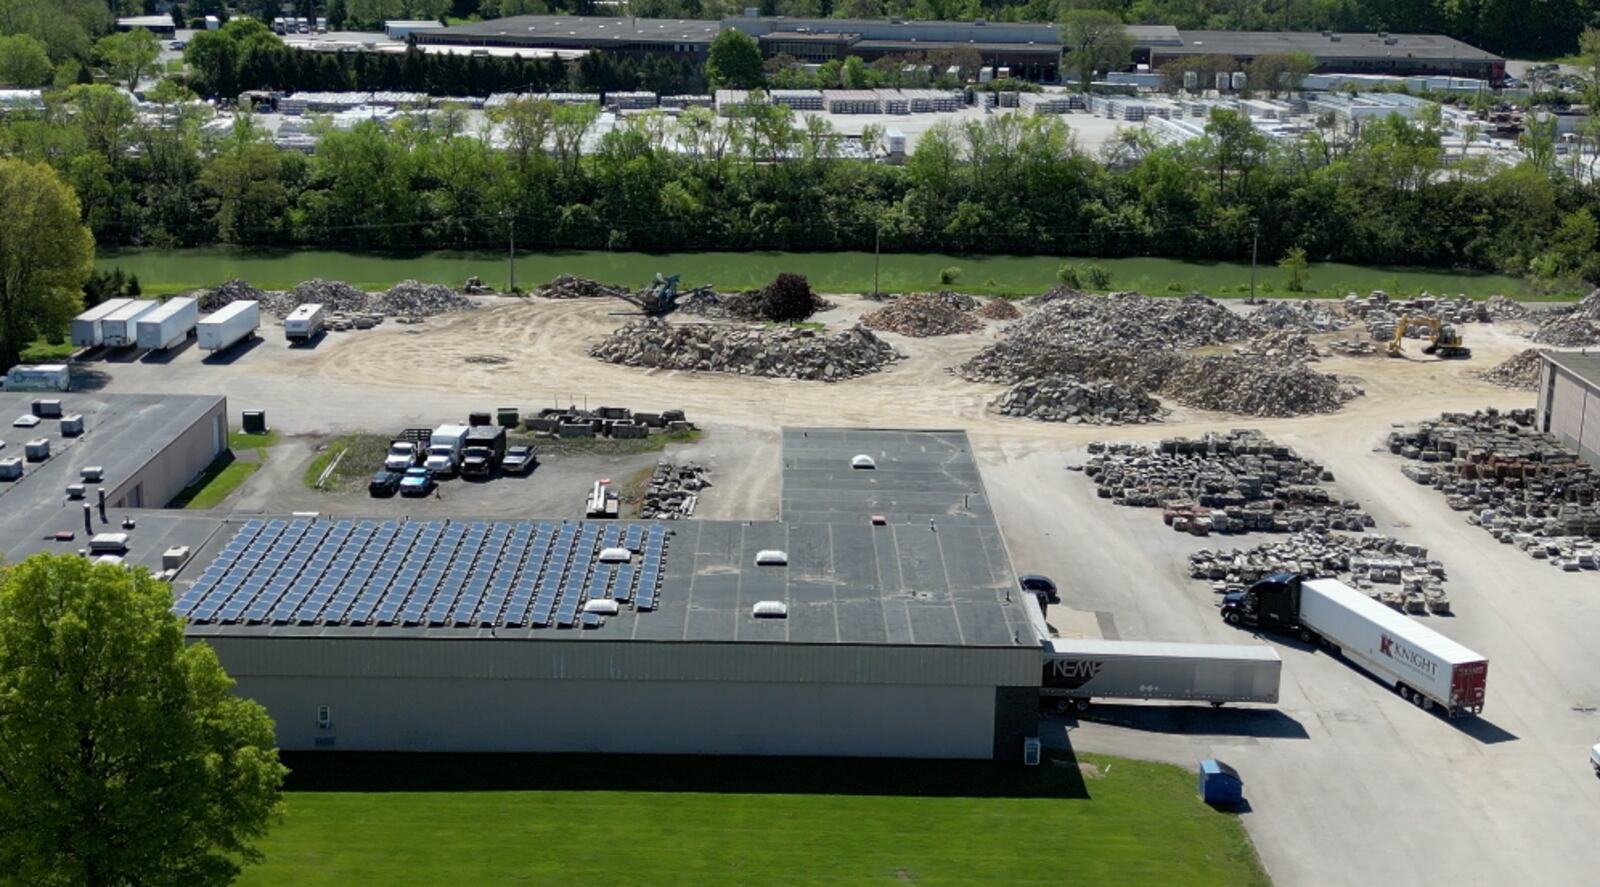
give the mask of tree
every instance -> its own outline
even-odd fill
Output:
[[[1309,277],[1307,256],[1305,250],[1297,246],[1288,250],[1277,264],[1285,273],[1285,289],[1290,292],[1302,292]]]
[[[160,52],[159,40],[148,29],[136,28],[131,30],[110,35],[99,40],[95,45],[95,56],[114,78],[125,83],[130,91],[135,90],[141,78],[155,68]]]
[[[707,78],[711,88],[747,89],[761,87],[764,82],[764,69],[759,47],[754,39],[736,30],[726,28],[711,41],[706,68]]]
[[[781,322],[793,322],[802,321],[811,316],[816,310],[813,293],[806,277],[791,273],[780,273],[762,292],[762,315],[769,320]]]
[[[1073,9],[1064,15],[1061,22],[1061,34],[1064,45],[1068,48],[1066,64],[1077,73],[1080,89],[1087,91],[1096,71],[1109,71],[1126,65],[1131,57],[1133,42],[1119,18],[1115,14],[1099,9]]]
[[[1297,91],[1307,75],[1316,68],[1316,59],[1305,53],[1268,53],[1257,57],[1247,67],[1249,87],[1258,92],[1264,91],[1276,99],[1281,93],[1292,93]]]
[[[20,883],[225,885],[239,874],[241,862],[261,858],[253,844],[277,812],[284,767],[277,761],[272,722],[259,704],[230,695],[231,682],[209,645],[185,643],[181,620],[171,613],[172,588],[143,571],[96,564],[77,556],[39,554],[10,569],[0,585],[0,797],[0,867]]]
[[[65,321],[79,304],[78,293],[92,269],[93,241],[88,229],[80,223],[80,205],[74,193],[49,167],[20,160],[0,159],[0,218],[0,367],[9,367],[19,361],[21,350],[39,334],[52,331],[40,327]]]
[[[25,34],[0,36],[0,86],[20,88],[34,88],[49,85],[54,77],[54,68],[51,63],[44,44],[35,38]]]

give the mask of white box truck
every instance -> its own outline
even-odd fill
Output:
[[[436,476],[453,475],[458,468],[461,452],[470,429],[464,425],[448,424],[440,426],[432,432],[430,439],[424,466]]]
[[[1483,711],[1488,661],[1483,656],[1335,579],[1310,579],[1281,572],[1266,577],[1246,591],[1225,595],[1221,616],[1232,625],[1251,625],[1297,635],[1306,642],[1321,641],[1425,710],[1441,705],[1451,718],[1479,714]]]
[[[116,298],[106,300],[86,310],[71,321],[70,328],[70,336],[73,346],[81,348],[93,348],[102,344],[102,321],[109,315],[133,303],[135,299],[125,298]]]
[[[136,325],[136,343],[140,348],[159,351],[171,348],[187,340],[196,328],[199,316],[198,304],[195,299],[186,297],[175,297],[164,302],[156,309],[139,318]]]
[[[315,338],[324,328],[326,312],[323,305],[314,303],[299,305],[284,320],[285,338],[291,342],[306,342]]]
[[[0,379],[0,387],[7,391],[67,391],[70,387],[70,370],[67,364],[49,364],[47,365],[18,365],[11,367],[5,376]]]
[[[242,300],[229,303],[197,323],[198,348],[209,351],[220,351],[254,335],[260,324],[259,302],[248,300]]]
[[[1045,641],[1041,696],[1055,699],[1057,709],[1087,710],[1092,699],[1172,700],[1206,702],[1218,707],[1229,702],[1274,703],[1278,702],[1282,660],[1274,649],[1265,645],[1227,645],[1072,639],[1059,638]]]
[[[100,322],[101,328],[102,344],[108,348],[121,348],[135,345],[137,336],[136,326],[138,321],[160,307],[161,303],[154,300],[133,299],[127,304],[104,316]]]

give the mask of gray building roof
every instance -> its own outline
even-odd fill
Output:
[[[1546,351],[1541,354],[1546,361],[1576,376],[1592,389],[1600,391],[1600,352],[1554,352]]]
[[[1161,55],[1192,55],[1215,54],[1238,56],[1255,56],[1263,54],[1304,52],[1322,60],[1385,58],[1407,58],[1441,61],[1498,61],[1498,56],[1444,35],[1356,33],[1335,32],[1327,37],[1318,32],[1265,32],[1184,30],[1179,32],[1182,46],[1160,45],[1159,50]]]
[[[1035,644],[1002,540],[964,433],[789,428],[784,434],[781,521],[685,521],[664,524],[431,522],[396,526],[395,522],[278,521],[276,541],[256,545],[253,557],[290,565],[290,580],[252,575],[252,560],[228,587],[247,595],[226,607],[180,582],[179,610],[204,619],[189,626],[192,636],[507,637],[614,640],[1013,646]],[[628,569],[631,594],[618,613],[589,628],[560,626],[559,609],[581,614],[581,601],[612,596],[621,581],[617,568],[599,564],[594,554],[635,526],[666,531],[656,551],[659,577],[652,572],[650,545],[640,545]],[[183,577],[205,583],[237,567],[241,544],[225,545],[247,521],[240,520],[218,535],[210,553],[224,559]],[[332,557],[316,554],[338,522],[350,533],[382,536],[382,550],[332,548]],[[324,570],[353,566],[359,575],[339,574],[336,582],[293,582],[313,560]],[[788,609],[785,618],[756,618],[751,609],[757,601],[779,601]],[[785,551],[785,566],[757,566],[758,551]],[[534,615],[541,593],[556,605],[541,627]],[[262,606],[261,595],[288,595],[294,607]],[[876,469],[852,469],[851,458],[865,454],[876,460]],[[452,534],[452,553],[473,545],[466,558],[438,554]],[[429,584],[424,573],[431,565],[445,575]],[[404,580],[384,574],[386,556]],[[572,541],[560,543],[559,534],[570,527]],[[389,555],[398,536],[403,551]]]
[[[80,482],[83,467],[100,466],[108,493],[136,474],[182,433],[224,400],[217,396],[107,394],[73,391],[0,393],[0,439],[5,442],[0,458],[23,455],[25,441],[43,437],[49,442],[51,457],[42,463],[27,462],[21,480],[0,482],[0,556],[11,562],[41,551],[70,553],[86,546],[81,503],[67,499],[66,486]],[[219,518],[173,511],[138,510],[125,561],[160,569],[161,553],[172,545],[189,545],[197,551],[221,525]],[[64,415],[82,414],[85,432],[78,436],[63,436],[58,419],[44,419],[34,428],[14,427],[15,419],[30,414],[33,401],[43,398],[60,399]],[[108,514],[110,524],[101,524],[97,513],[94,519],[95,532],[120,531],[120,514]],[[75,539],[61,542],[50,537],[57,531],[73,531]],[[89,483],[84,501],[94,503],[96,484]]]
[[[568,46],[601,47],[610,44],[662,43],[707,45],[721,29],[719,22],[707,20],[617,17],[556,16],[527,15],[496,19],[422,32],[416,35],[420,43],[460,42],[523,43],[532,46],[564,47]]]

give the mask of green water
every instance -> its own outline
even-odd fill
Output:
[[[211,285],[236,277],[264,289],[285,289],[310,278],[338,279],[372,290],[409,278],[457,286],[469,276],[481,276],[490,286],[505,287],[509,267],[505,254],[447,251],[400,255],[307,250],[273,250],[209,247],[169,251],[143,250],[103,251],[96,265],[136,274],[147,293],[164,293]],[[655,273],[680,274],[685,285],[713,284],[724,289],[760,287],[782,271],[805,274],[816,289],[828,292],[870,291],[874,284],[874,256],[870,253],[654,253],[587,251],[520,253],[516,261],[516,282],[525,289],[563,273],[632,286],[644,285]],[[961,269],[952,288],[984,294],[1037,293],[1054,284],[1057,270],[1064,260],[1075,264],[1098,263],[1112,274],[1112,287],[1158,294],[1173,291],[1234,295],[1248,291],[1250,263],[1190,261],[1156,258],[1068,259],[1032,256],[957,256],[934,254],[884,254],[878,269],[878,287],[887,291],[939,289],[942,269]],[[1531,294],[1525,281],[1501,275],[1416,268],[1365,267],[1324,262],[1312,266],[1307,289],[1321,295],[1381,289],[1397,294],[1423,291],[1484,297],[1498,292],[1520,298]],[[1267,265],[1257,271],[1258,288],[1265,292],[1281,291],[1283,273]]]

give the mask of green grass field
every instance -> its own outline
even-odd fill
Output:
[[[231,493],[260,468],[260,462],[235,460],[233,453],[229,451],[218,457],[195,482],[185,489],[170,503],[169,507],[189,509],[209,509],[217,506]]]
[[[247,870],[241,885],[457,884],[965,884],[1224,885],[1238,887],[1268,884],[1236,816],[1210,809],[1197,799],[1193,775],[1177,767],[1087,755],[1034,768],[983,763],[585,757],[533,758],[526,773],[508,772],[501,784],[538,790],[468,791],[292,791],[286,794],[285,816],[262,845],[267,861]],[[409,761],[375,765],[391,775],[416,767]],[[357,786],[365,780],[340,771],[332,780]]]

